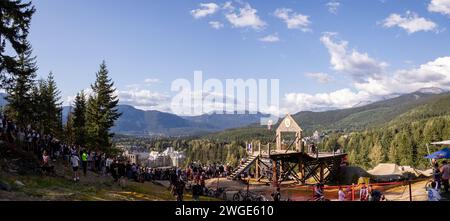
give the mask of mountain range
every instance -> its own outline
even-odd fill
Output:
[[[325,129],[332,130],[357,130],[366,128],[379,126],[394,119],[399,116],[415,108],[433,101],[442,97],[448,97],[449,93],[444,91],[431,88],[425,88],[417,91],[413,93],[401,95],[393,98],[387,99],[362,106],[352,108],[335,110],[320,112],[316,112],[304,111],[296,113],[293,117],[300,123],[303,129],[308,131],[315,130],[321,130]]]
[[[117,120],[115,125],[111,130],[117,134],[143,136],[189,136],[198,135],[225,130],[227,129],[243,127],[254,123],[259,122],[260,118],[266,115],[260,113],[254,114],[244,113],[246,114],[219,114],[215,113],[196,116],[179,116],[174,114],[152,110],[141,110],[129,105],[119,105],[118,109],[123,115]],[[70,110],[70,106],[63,106],[63,118],[65,121]]]
[[[256,114],[218,114],[216,113],[197,116],[179,116],[174,114],[162,112],[154,110],[141,110],[128,105],[119,105],[119,111],[123,114],[117,121],[112,131],[118,134],[144,136],[185,136],[200,135],[230,137],[232,134],[242,136],[246,134],[251,134],[259,131],[262,135],[265,128],[259,125],[260,118],[266,116],[260,113]],[[401,95],[393,98],[389,98],[368,104],[346,109],[342,109],[319,112],[306,111],[302,111],[295,114],[293,116],[307,134],[311,133],[315,130],[357,130],[367,128],[380,126],[418,108],[424,108],[424,106],[440,99],[446,99],[450,100],[450,93],[438,88],[424,88],[413,93]],[[65,106],[63,109],[63,119],[66,119],[71,107]],[[5,94],[0,94],[0,105],[6,104],[4,98]]]
[[[379,101],[366,105],[352,108],[333,110],[321,112],[301,111],[292,116],[299,124],[306,135],[311,135],[315,130],[322,131],[347,131],[347,132],[380,127],[390,124],[395,124],[410,123],[418,119],[425,119],[436,116],[450,115],[450,92],[445,91],[432,88],[420,90],[413,93],[401,95],[400,96]],[[271,140],[273,137],[273,131],[268,131],[265,127],[255,124],[246,127],[231,129],[216,133],[208,134],[206,137],[210,139],[233,141],[231,140],[254,139],[267,139]],[[276,128],[279,124],[275,124],[272,128]]]

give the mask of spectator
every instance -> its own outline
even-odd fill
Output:
[[[179,179],[176,184],[176,188],[175,193],[176,191],[176,197],[177,201],[183,201],[183,197],[185,186],[185,182],[181,179]]]
[[[436,184],[436,187],[435,185],[436,190],[440,190],[441,186],[442,177],[441,174],[439,167],[439,163],[437,161],[434,165],[433,172],[433,180]]]
[[[382,191],[376,190],[371,187],[371,191],[370,198],[371,196],[371,201],[382,201],[384,197],[382,193],[380,192]]]
[[[368,201],[369,195],[369,193],[367,187],[365,183],[363,183],[361,188],[360,191],[360,201]]]
[[[111,163],[112,165],[113,161],[112,158],[108,157],[106,160],[105,164],[106,170],[106,174],[110,173]]]
[[[201,186],[198,180],[196,180],[194,186],[192,188],[192,196],[194,201],[199,201],[199,198],[201,194],[202,190],[201,191]]]
[[[431,184],[431,188],[428,188],[428,201],[440,201],[441,199],[441,197],[439,191],[436,190],[436,186],[437,184],[436,182],[432,182]]]
[[[42,156],[42,169],[44,172],[49,173],[53,172],[53,168],[50,163],[50,157],[45,149]]]
[[[87,173],[88,161],[88,155],[86,151],[86,150],[83,149],[81,155],[81,163],[82,161],[83,173],[85,177]]]
[[[72,155],[70,160],[73,171],[73,179],[75,182],[79,181],[79,175],[78,171],[79,167],[79,162],[80,160],[78,156],[76,155]]]
[[[338,200],[341,201],[345,201],[346,195],[341,186],[339,186],[338,196]]]
[[[450,166],[446,160],[444,160],[442,164],[443,164],[440,171],[442,175],[442,184],[444,188],[445,193],[448,193],[449,187],[450,170]]]
[[[117,164],[118,174],[119,185],[123,188],[125,187],[126,183],[126,167],[123,161],[119,161],[118,166]]]

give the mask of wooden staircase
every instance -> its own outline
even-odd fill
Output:
[[[240,165],[240,166],[233,171],[228,177],[228,179],[232,179],[232,180],[236,179],[244,172],[249,169],[249,167],[260,157],[257,155],[250,155],[247,159],[245,163]]]

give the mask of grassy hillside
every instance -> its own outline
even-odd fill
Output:
[[[30,200],[55,200],[70,201],[75,200],[90,201],[119,200],[160,201],[175,200],[174,196],[169,193],[168,188],[158,183],[149,182],[141,183],[132,182],[128,181],[124,187],[114,183],[111,176],[103,176],[90,172],[85,176],[80,176],[80,182],[75,183],[71,180],[72,172],[71,168],[61,162],[55,162],[56,175],[50,176],[46,176],[39,173],[35,170],[40,166],[34,154],[29,153],[14,145],[8,144],[0,141],[0,187],[9,186],[9,190],[4,190],[0,188],[0,200],[19,200],[23,201]],[[192,196],[188,193],[185,193],[185,200],[191,200]],[[202,197],[202,200],[212,200],[214,199]],[[25,185],[17,184],[17,181]]]

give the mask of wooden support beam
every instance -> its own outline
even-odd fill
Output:
[[[320,173],[319,177],[320,177],[319,179],[322,184],[324,181],[324,173],[325,163],[323,162],[321,163],[320,164],[320,170],[319,175]]]
[[[304,166],[302,162],[300,161],[298,162],[299,174],[299,180],[301,180],[302,184],[304,184],[304,180],[303,182],[304,176],[304,171],[305,173],[304,168]]]
[[[276,160],[272,160],[272,187],[278,187],[278,181],[277,168],[277,164]]]
[[[256,179],[258,179],[259,181],[260,177],[260,161],[258,156],[256,160],[255,175]]]

